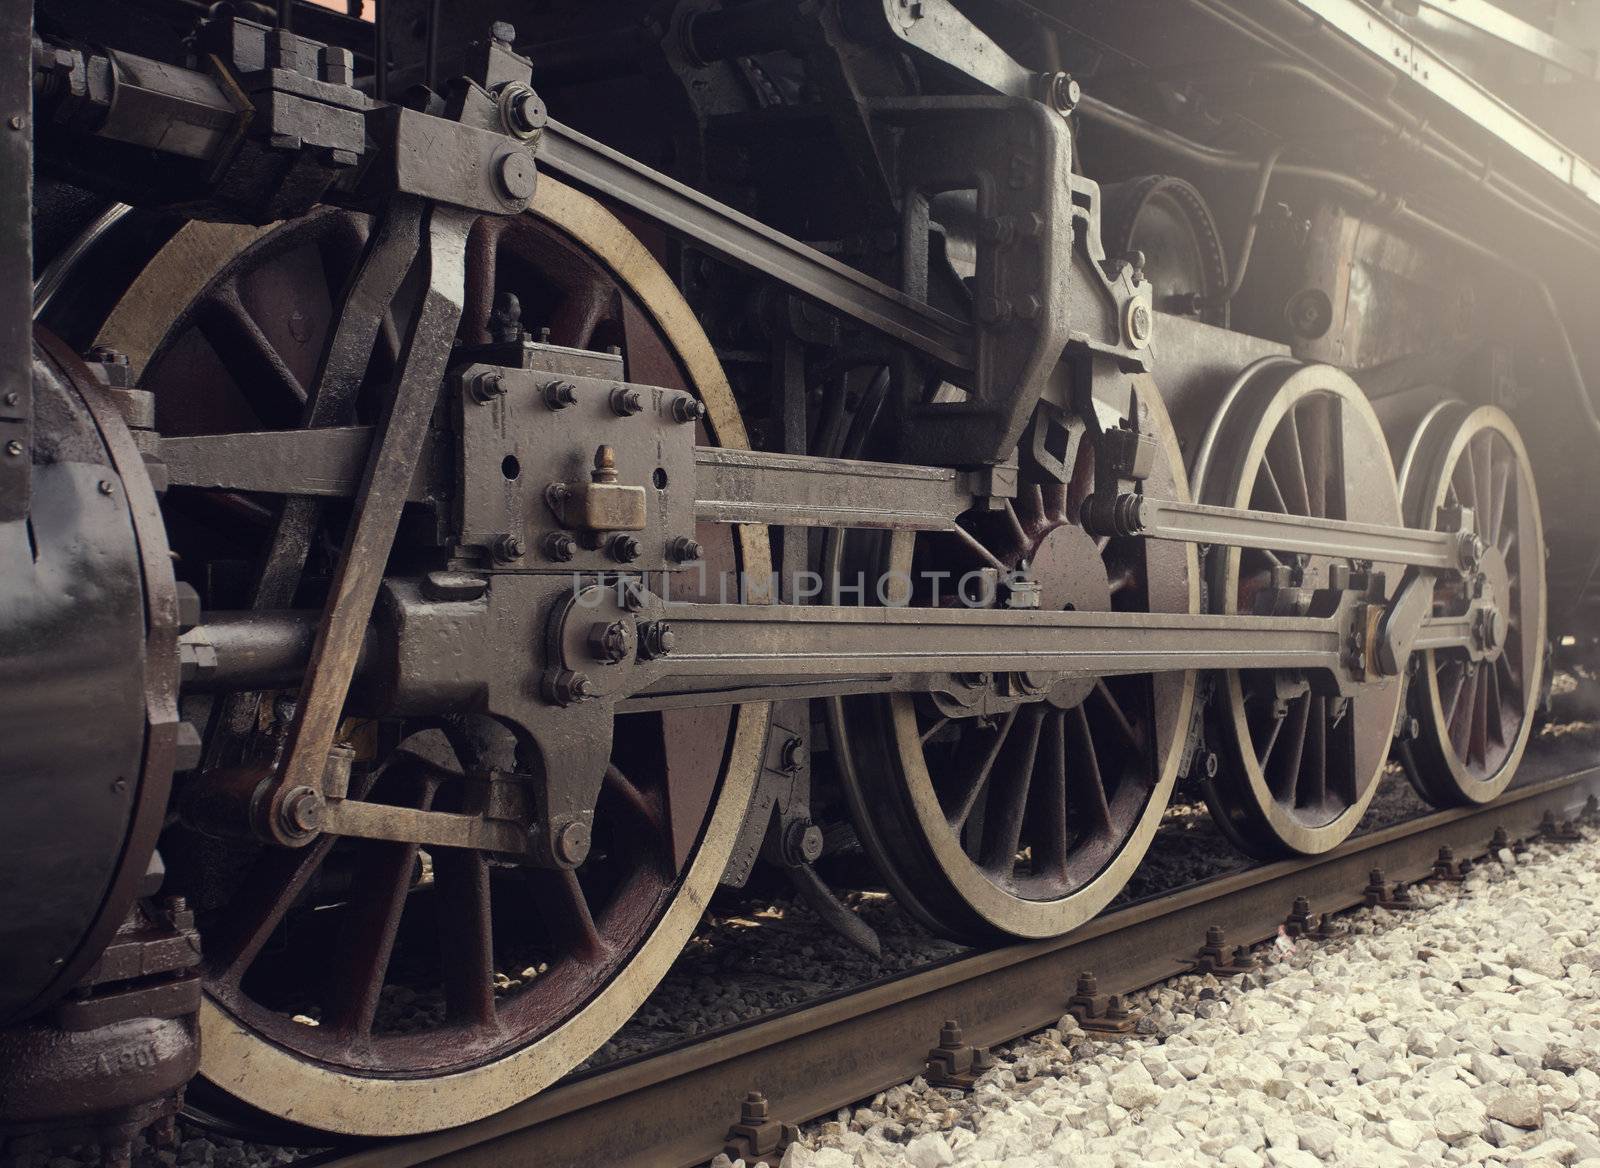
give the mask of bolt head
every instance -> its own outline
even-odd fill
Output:
[[[501,562],[513,562],[525,556],[527,551],[526,541],[521,536],[513,534],[503,534],[495,538],[491,551],[494,559]]]
[[[572,382],[556,380],[545,384],[542,388],[542,395],[547,407],[553,410],[558,410],[566,408],[576,403],[577,399],[577,386]]]
[[[581,821],[574,820],[565,824],[555,835],[553,842],[556,857],[561,863],[575,866],[582,863],[589,853],[591,844],[591,833],[589,827]]]
[[[104,496],[111,496],[114,492],[114,484],[109,480],[103,479],[98,481],[97,485],[97,489],[100,494]]]
[[[13,439],[8,441],[5,448],[6,452],[9,456],[16,457],[21,456],[24,452],[24,444],[19,440]]]
[[[612,538],[608,545],[608,552],[612,559],[620,563],[630,563],[639,559],[642,553],[642,545],[638,538],[630,535],[617,535]]]
[[[481,404],[486,404],[508,393],[502,373],[496,370],[484,370],[473,374],[468,383],[468,391],[473,400]]]
[[[575,538],[565,532],[551,532],[542,541],[542,547],[545,557],[556,562],[569,562],[574,558],[577,547]]]
[[[668,550],[669,558],[679,563],[694,562],[702,559],[704,555],[704,548],[695,540],[688,537],[676,537],[669,543]]]
[[[607,664],[619,663],[627,658],[633,650],[634,636],[629,624],[622,621],[597,622],[592,626],[589,639],[591,651],[598,660]]]
[[[532,156],[521,148],[508,151],[500,160],[497,172],[502,191],[509,198],[520,202],[525,201],[533,195],[537,180],[536,168]]]
[[[673,419],[680,423],[690,423],[698,421],[705,416],[706,409],[703,403],[687,394],[674,399],[671,407]]]
[[[632,416],[642,412],[645,407],[643,395],[639,389],[619,386],[611,390],[610,403],[613,410],[618,416]]]
[[[286,793],[281,804],[281,823],[290,833],[296,835],[313,833],[321,829],[323,818],[323,801],[321,796],[310,787],[299,786]]]

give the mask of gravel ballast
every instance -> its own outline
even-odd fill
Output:
[[[1600,840],[1591,828],[1584,841],[1480,865],[1460,887],[1424,886],[1415,893],[1428,910],[1405,914],[1370,909],[1344,917],[1345,937],[1269,953],[1261,972],[1239,979],[1183,977],[1133,997],[1147,1012],[1140,1036],[1117,1042],[1085,1037],[1072,1020],[996,1052],[997,1062],[970,1094],[933,1089],[919,1079],[806,1128],[781,1168],[1044,1168],[1128,1168],[1150,1164],[1293,1168],[1338,1164],[1376,1168],[1482,1164],[1521,1168],[1600,1168]]]

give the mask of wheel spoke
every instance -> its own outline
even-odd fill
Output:
[[[458,849],[440,849],[433,854],[439,937],[448,1019],[485,1029],[495,1023],[493,944],[490,875],[486,856],[481,852]]]
[[[1261,473],[1258,479],[1258,484],[1265,484],[1268,490],[1269,503],[1266,509],[1273,510],[1279,513],[1288,514],[1289,508],[1276,475],[1268,459],[1263,458],[1260,465]]]
[[[1310,507],[1307,475],[1301,452],[1299,432],[1292,409],[1274,431],[1268,443],[1267,456],[1275,465],[1277,481],[1284,492],[1288,505],[1287,510],[1293,514],[1307,515]]]
[[[1485,686],[1487,713],[1487,736],[1498,746],[1505,746],[1506,740],[1505,713],[1500,685],[1498,661],[1481,668],[1486,680]]]
[[[1043,785],[1039,806],[1041,829],[1034,841],[1035,857],[1034,874],[1063,872],[1067,864],[1069,834],[1067,820],[1067,773],[1065,711],[1053,710],[1047,715],[1041,750],[1039,771]]]
[[[1498,465],[1494,466],[1491,496],[1490,513],[1484,520],[1484,526],[1480,528],[1486,541],[1492,544],[1497,544],[1503,531],[1507,501],[1510,494],[1511,479],[1515,468],[1510,458],[1503,458],[1496,461]]]
[[[1474,706],[1469,747],[1469,760],[1474,753],[1480,762],[1486,762],[1488,741],[1488,677],[1489,671],[1480,667],[1477,671],[1474,696]]]
[[[1291,702],[1284,734],[1284,750],[1276,777],[1269,779],[1269,787],[1280,801],[1293,802],[1308,732],[1311,699],[1309,695],[1302,695]]]
[[[227,283],[203,303],[196,319],[200,332],[217,356],[264,427],[284,429],[298,426],[307,391],[240,298],[237,287]]]
[[[1329,401],[1320,395],[1314,395],[1298,405],[1295,414],[1304,414],[1304,425],[1300,427],[1302,462],[1307,474],[1309,513],[1314,516],[1327,515],[1327,495],[1329,464]]]
[[[419,850],[416,844],[361,840],[352,845],[356,854],[350,897],[345,906],[343,922],[329,974],[322,1025],[347,1036],[364,1038],[370,1035],[403,913],[408,898]]]
[[[986,823],[980,866],[1004,875],[1012,871],[1016,861],[1042,731],[1044,703],[1035,703],[1023,708],[1018,715],[1019,726],[1016,733],[1009,736],[1007,747],[995,765],[996,780],[990,784],[990,814]]]
[[[1327,791],[1327,698],[1319,695],[1308,699],[1308,730],[1304,762],[1297,782],[1295,795],[1297,806],[1316,807],[1325,802]]]
[[[534,875],[536,903],[556,942],[568,955],[582,962],[591,963],[601,960],[607,953],[608,947],[596,924],[587,896],[575,871],[568,869],[539,869]]]
[[[1105,706],[1113,723],[1118,729],[1127,745],[1137,752],[1143,752],[1144,745],[1129,718],[1103,678],[1096,680],[1093,692]]]
[[[1015,723],[1016,711],[1011,711],[1004,715],[991,740],[984,743],[982,730],[975,724],[962,737],[956,756],[956,764],[952,769],[955,774],[964,778],[960,793],[947,817],[952,826],[959,831],[968,821],[980,796],[987,786],[999,755]]]
[[[1096,831],[1107,832],[1112,828],[1108,794],[1084,707],[1080,705],[1070,711],[1071,738],[1076,748],[1068,768],[1068,782],[1067,799],[1069,809],[1082,808],[1076,813]]]

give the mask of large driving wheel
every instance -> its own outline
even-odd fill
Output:
[[[1471,601],[1470,589],[1479,579],[1490,588],[1505,618],[1503,638],[1488,647],[1485,659],[1474,663],[1460,650],[1425,650],[1410,689],[1409,706],[1420,724],[1420,735],[1410,747],[1413,765],[1407,769],[1420,794],[1439,807],[1488,802],[1502,793],[1513,777],[1530,737],[1542,678],[1546,624],[1545,563],[1541,521],[1529,457],[1514,424],[1499,408],[1444,403],[1424,418],[1406,455],[1401,489],[1406,515],[1412,527],[1434,528],[1456,507],[1472,510],[1475,529],[1486,545],[1478,577],[1441,576],[1435,585],[1432,612],[1438,616],[1460,615]]]
[[[618,722],[588,858],[575,872],[531,867],[480,851],[326,837],[299,851],[208,838],[174,819],[163,840],[171,891],[186,892],[198,911],[204,945],[203,1078],[240,1112],[339,1133],[386,1135],[441,1129],[497,1112],[545,1087],[594,1051],[632,1014],[683,947],[726,863],[758,769],[766,706],[629,715]],[[126,354],[141,386],[155,393],[159,429],[171,435],[295,427],[342,289],[363,247],[369,225],[362,216],[328,210],[263,230],[193,222],[156,253],[106,318],[96,341]],[[512,314],[512,293],[530,330],[548,326],[552,344],[623,351],[630,380],[692,390],[707,406],[701,443],[746,446],[740,415],[712,349],[671,280],[642,244],[595,201],[544,177],[529,215],[479,221],[469,241],[464,342],[481,343]],[[347,720],[340,737],[357,752],[352,786],[379,802],[442,810],[471,810],[464,779],[507,748],[506,733],[483,719],[448,717],[375,725]],[[175,488],[164,503],[182,576],[214,607],[244,607],[258,582],[253,570],[282,506],[279,499]],[[283,716],[293,691],[214,711],[206,751],[223,764]],[[763,528],[705,526],[696,534],[713,568],[767,574],[770,553]],[[343,503],[326,505],[293,604],[314,607],[349,513]],[[353,420],[370,420],[395,353],[393,328],[384,329]]]
[[[1143,857],[1169,799],[1188,730],[1194,690],[1192,673],[1058,681],[1036,699],[995,717],[956,716],[929,697],[900,695],[847,698],[831,703],[830,722],[840,773],[860,836],[899,901],[928,926],[958,939],[1054,937],[1085,923],[1117,894]],[[1042,587],[1041,608],[1192,613],[1198,609],[1198,567],[1192,544],[1091,538],[1075,519],[1093,484],[1093,451],[1083,442],[1069,484],[1025,487],[1003,511],[972,513],[961,520],[967,536],[853,533],[840,569],[852,581],[858,571],[913,582],[912,604],[961,604],[956,582],[976,568],[1027,569]],[[1161,451],[1146,489],[1164,498],[1186,498],[1182,459],[1158,393],[1140,392],[1145,431],[1156,435]],[[1106,403],[1108,411],[1125,413],[1130,406],[1125,385],[1122,400]],[[945,582],[937,598],[922,582]]]
[[[1355,829],[1376,791],[1386,761],[1403,691],[1399,677],[1370,681],[1349,699],[1317,692],[1297,670],[1232,670],[1224,672],[1207,732],[1222,757],[1216,775],[1203,779],[1206,799],[1219,826],[1241,847],[1255,855],[1318,854],[1337,846]],[[1327,366],[1264,365],[1218,413],[1199,452],[1193,474],[1195,498],[1204,503],[1280,513],[1398,526],[1402,520],[1398,489],[1382,428],[1360,388],[1344,374]],[[1293,588],[1324,586],[1331,559],[1262,549],[1216,548],[1208,561],[1209,602],[1213,611],[1231,614],[1255,612],[1256,597],[1277,579]],[[1402,574],[1396,565],[1376,564],[1393,592]]]

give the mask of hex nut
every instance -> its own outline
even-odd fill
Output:
[[[688,423],[697,422],[705,416],[706,408],[703,403],[691,396],[685,395],[673,399],[671,409],[674,420],[680,423]]]
[[[643,625],[639,632],[639,654],[646,659],[653,659],[669,655],[675,645],[676,636],[667,621],[653,621]]]
[[[670,560],[680,563],[687,563],[701,560],[704,556],[704,548],[699,542],[691,538],[680,536],[669,541],[667,552]]]
[[[467,390],[472,399],[480,404],[486,404],[506,394],[507,390],[502,373],[497,370],[482,370],[469,377],[467,384]]]
[[[608,542],[607,547],[608,555],[615,561],[621,563],[631,563],[639,559],[643,550],[640,540],[635,536],[623,534],[613,536]]]
[[[634,636],[629,624],[622,621],[595,622],[590,629],[589,647],[596,659],[605,664],[615,664],[624,661],[633,649]]]
[[[644,396],[638,388],[619,386],[610,391],[610,404],[613,412],[622,417],[637,415],[645,409]]]
[[[577,542],[573,536],[564,532],[550,532],[542,539],[542,549],[546,558],[556,562],[569,562],[576,556]]]
[[[513,534],[501,534],[495,538],[491,547],[491,552],[494,559],[499,562],[513,562],[520,559],[526,555],[527,549],[526,541],[520,536]]]
[[[569,381],[555,380],[545,384],[542,388],[541,393],[547,407],[553,410],[560,410],[575,404],[577,400],[577,386]]]

